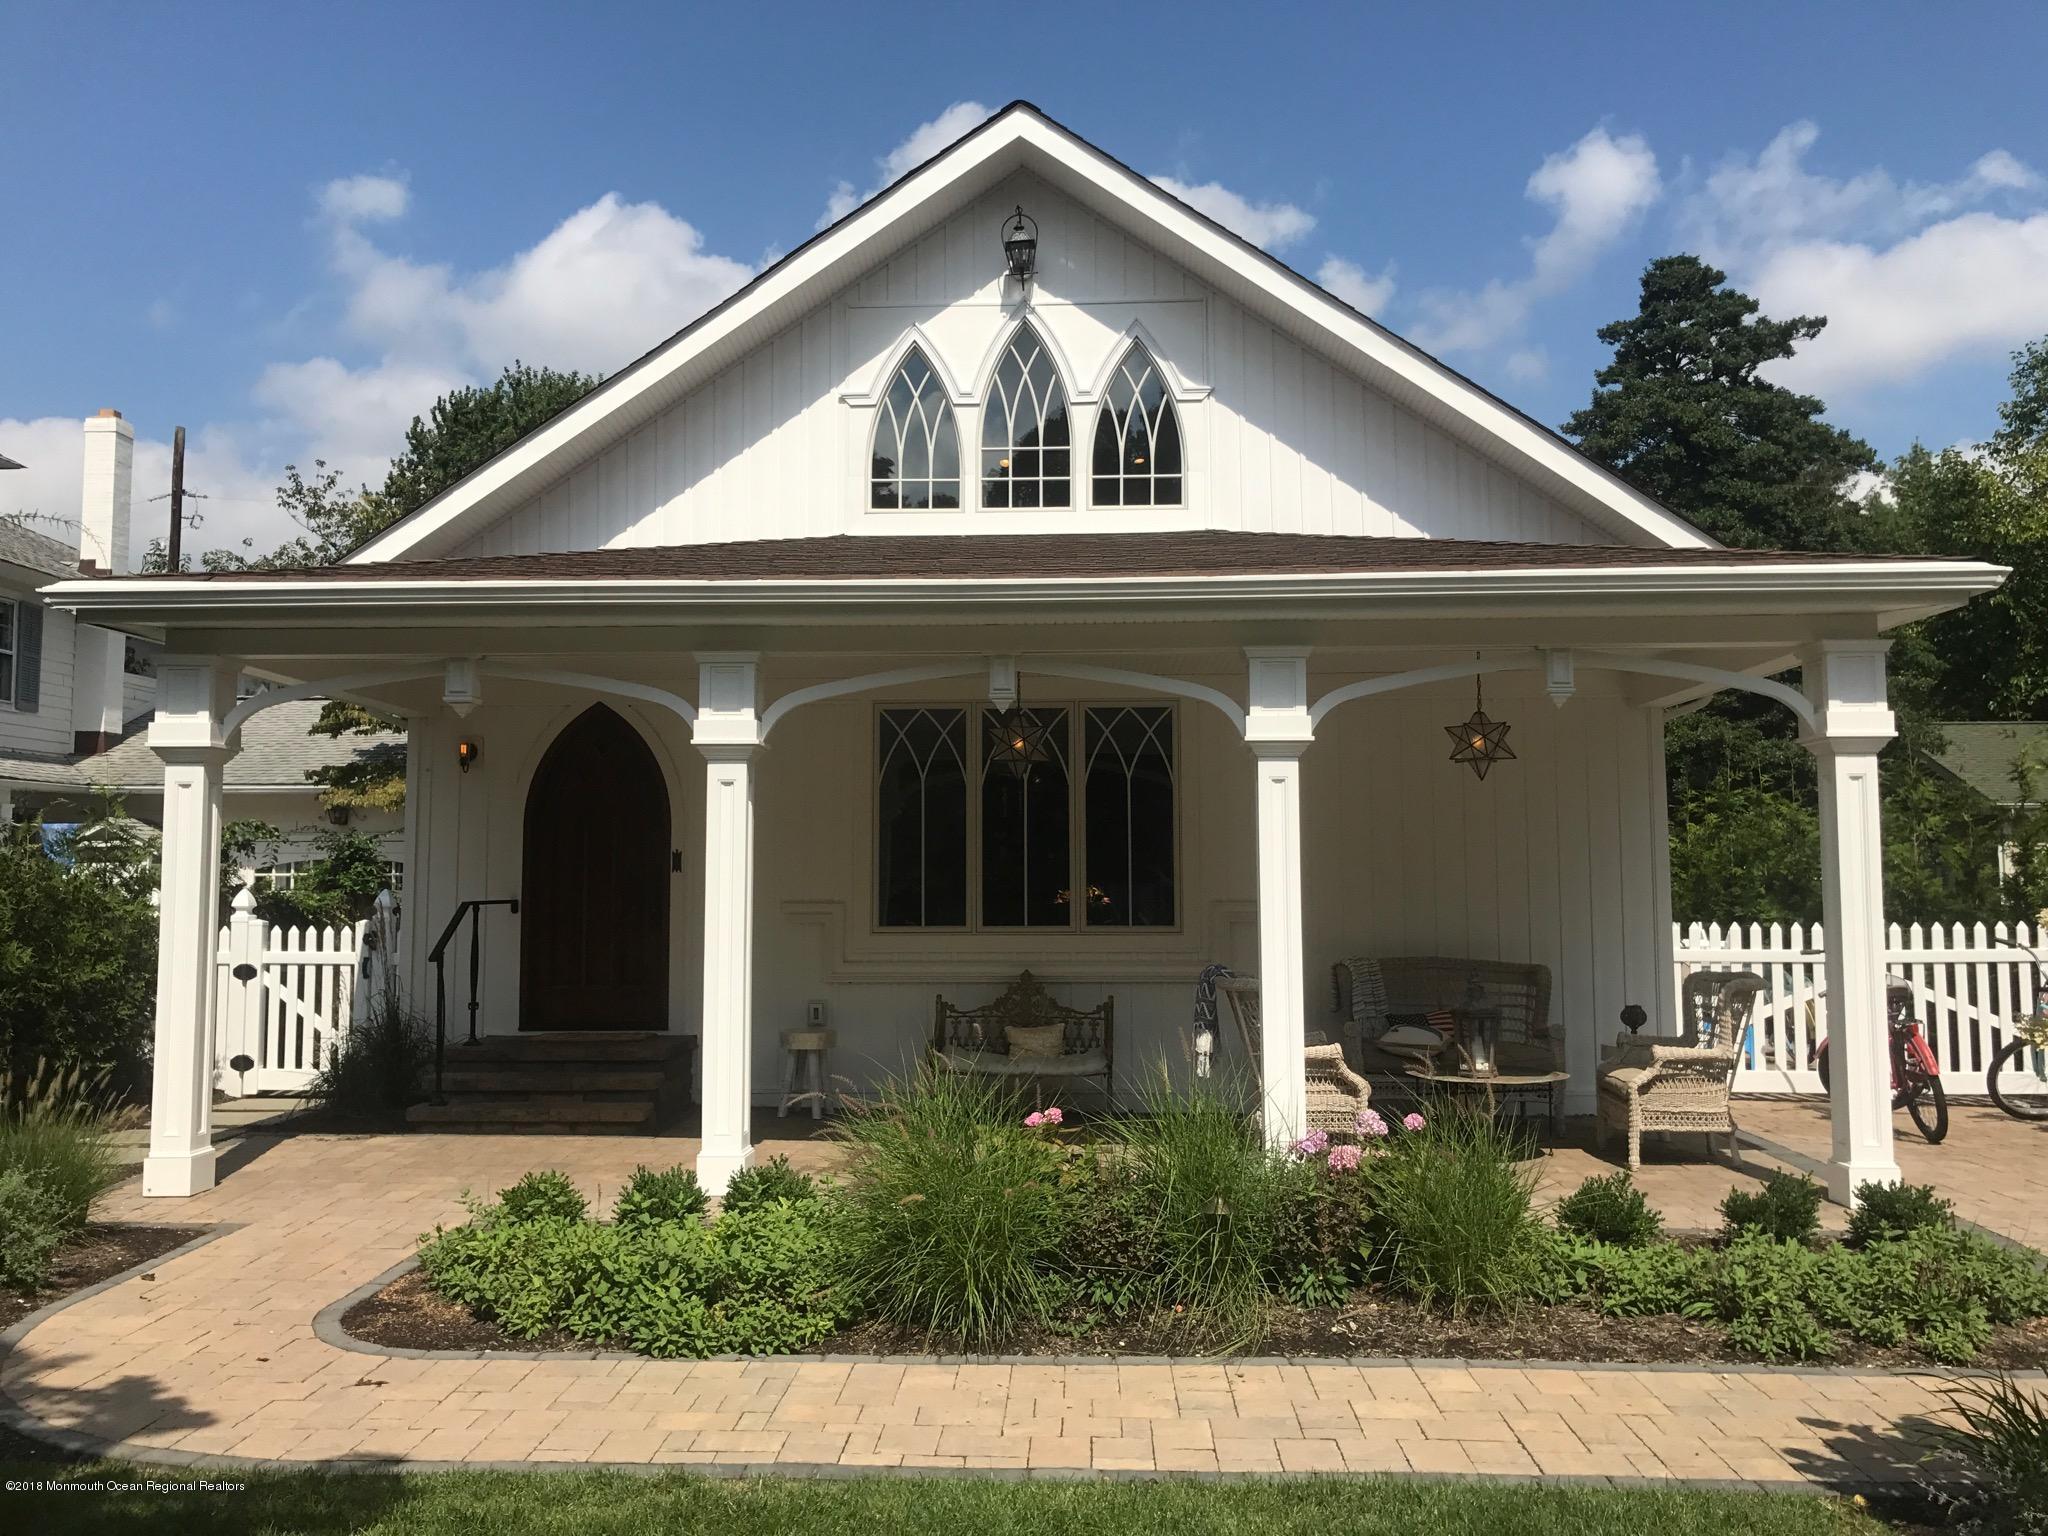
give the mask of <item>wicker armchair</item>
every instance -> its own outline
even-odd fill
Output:
[[[1438,1011],[1455,1011],[1477,1004],[1496,1016],[1500,1033],[1496,1055],[1503,1071],[1541,1072],[1565,1070],[1565,1031],[1550,1020],[1551,974],[1541,964],[1438,956],[1378,958],[1375,964],[1385,996],[1386,1014],[1367,1015],[1354,966],[1365,962],[1341,961],[1332,966],[1333,1001],[1345,1034],[1349,1058],[1385,1102],[1421,1102],[1415,1079],[1408,1075],[1409,1059],[1381,1049],[1375,1042],[1393,1018],[1417,1019]]]
[[[1686,1036],[1677,1044],[1632,1040],[1600,1073],[1597,1095],[1596,1141],[1603,1147],[1610,1128],[1626,1135],[1628,1168],[1639,1169],[1641,1138],[1645,1132],[1700,1132],[1709,1137],[1724,1136],[1730,1161],[1739,1160],[1730,1095],[1738,1055],[1759,995],[1767,985],[1763,977],[1749,972],[1712,972],[1689,978],[1685,992]]]
[[[1370,1102],[1370,1085],[1346,1065],[1342,1045],[1322,1043],[1322,1035],[1314,1034],[1304,1049],[1307,1129],[1355,1135],[1357,1114]],[[1217,989],[1226,997],[1253,1066],[1264,1060],[1259,980],[1253,977],[1220,978]]]

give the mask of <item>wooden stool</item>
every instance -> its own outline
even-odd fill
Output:
[[[788,1056],[786,1091],[778,1110],[778,1118],[785,1118],[792,1105],[810,1101],[814,1120],[822,1120],[826,1097],[824,1086],[824,1057],[835,1041],[832,1029],[784,1029],[780,1040]]]

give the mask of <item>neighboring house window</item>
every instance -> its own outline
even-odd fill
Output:
[[[886,927],[960,927],[967,921],[966,849],[968,816],[967,713],[964,709],[883,709],[879,720],[877,884],[879,924]]]
[[[39,708],[39,695],[43,615],[40,605],[33,601],[0,600],[0,704],[10,705],[21,712],[36,712]]]
[[[1046,726],[1047,757],[1022,776],[988,758],[984,714],[960,709],[887,708],[878,713],[877,810],[877,926],[1059,929],[1172,926],[1177,923],[1177,823],[1175,713],[1171,706],[1110,706],[1033,708],[1032,719]],[[1076,861],[1086,875],[1077,900]]]
[[[1142,343],[1133,342],[1110,379],[1097,419],[1092,465],[1093,499],[1096,506],[1173,507],[1183,502],[1183,456],[1179,420],[1158,365]]]
[[[1028,323],[1019,325],[997,364],[983,409],[982,438],[982,505],[986,508],[1068,507],[1071,503],[1071,437],[1066,390],[1054,362],[1035,330]]]
[[[960,504],[959,445],[953,410],[936,375],[922,351],[913,347],[903,360],[878,410],[871,459],[871,508],[911,510],[957,508]]]
[[[292,890],[300,876],[310,870],[317,861],[311,860],[295,860],[271,864],[254,872],[253,882],[256,887],[285,892]],[[387,860],[383,866],[387,885],[394,895],[402,894],[404,875],[403,861]]]

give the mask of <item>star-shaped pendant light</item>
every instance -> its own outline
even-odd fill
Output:
[[[1515,759],[1516,754],[1505,742],[1511,726],[1506,721],[1494,721],[1483,710],[1482,678],[1475,675],[1475,707],[1471,716],[1464,722],[1443,727],[1455,745],[1450,761],[1468,765],[1482,782],[1495,762]]]
[[[987,749],[990,760],[1021,779],[1027,777],[1034,765],[1047,761],[1051,755],[1048,738],[1057,721],[1057,714],[1043,719],[1023,707],[1020,700],[1008,708],[986,715]]]

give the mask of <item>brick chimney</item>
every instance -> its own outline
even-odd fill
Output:
[[[80,575],[119,575],[130,570],[129,550],[134,430],[117,410],[104,409],[84,422],[83,487],[80,514]],[[78,619],[75,626],[72,710],[75,753],[91,755],[105,750],[119,740],[123,729],[125,636]]]
[[[123,574],[130,568],[129,556],[134,430],[117,409],[103,409],[84,422],[83,488],[80,517],[80,574]]]

